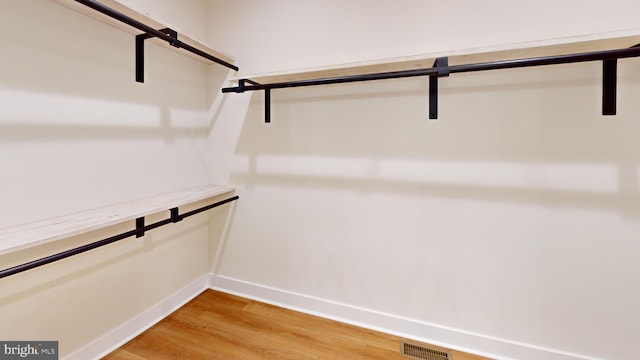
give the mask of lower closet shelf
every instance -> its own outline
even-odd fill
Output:
[[[96,209],[31,223],[0,229],[0,255],[18,251],[96,230],[127,221],[137,219],[157,212],[164,211],[222,195],[230,195],[235,191],[235,187],[216,185],[205,185],[185,189],[142,199],[112,205]]]

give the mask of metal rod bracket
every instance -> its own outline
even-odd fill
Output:
[[[259,86],[263,85],[259,83],[249,79],[239,79],[238,81],[238,85],[235,87],[224,88],[222,92],[225,93],[233,92],[236,93],[244,93],[245,91],[246,83],[248,83],[254,86]]]
[[[271,121],[271,89],[267,87],[264,91],[265,99],[264,98],[265,106],[265,123],[270,123]]]
[[[617,59],[608,59],[603,61],[603,73],[602,96],[602,115],[616,115],[617,111]]]
[[[144,44],[145,40],[155,36],[144,32],[144,34],[136,35],[135,45],[136,55],[136,82],[144,83]],[[182,44],[178,39],[178,35],[176,31],[168,28],[158,30],[170,36],[172,40],[168,43],[175,47],[180,48]]]
[[[448,63],[448,57],[440,57],[442,58],[437,58],[434,63],[434,66],[437,70],[437,76],[440,77],[447,77],[450,75],[450,71]]]
[[[144,217],[140,217],[136,219],[136,238],[139,238],[144,236],[145,232],[145,219]]]
[[[144,217],[140,217],[136,219],[136,229],[115,235],[102,240],[87,244],[42,258],[25,263],[1,270],[0,271],[0,279],[6,277],[38,267],[82,253],[128,238],[132,236],[140,237],[147,231],[176,222],[199,213],[212,209],[239,199],[238,195],[232,197],[179,215],[177,207],[170,209],[171,213],[171,218],[147,225],[144,224]]]
[[[236,71],[239,71],[238,67],[192,46],[187,43],[183,43],[178,40],[176,32],[169,29],[157,30],[139,21],[109,7],[95,0],[74,0],[77,2],[103,14],[142,31],[150,36],[155,37],[167,42],[176,47],[180,48]]]
[[[436,75],[429,76],[429,119],[438,119],[438,77],[448,77],[450,74],[448,63],[448,57],[436,58],[433,66],[437,71]]]
[[[182,220],[182,216],[180,214],[179,216],[179,211],[177,207],[175,208],[171,208],[170,211],[170,219],[172,223],[176,223]]]
[[[175,30],[168,28],[163,28],[165,29],[160,29],[161,32],[165,33],[171,37],[172,39],[170,43],[169,41],[169,44],[175,47],[180,48],[182,43],[178,40],[178,34]]]

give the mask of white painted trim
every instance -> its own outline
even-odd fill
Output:
[[[210,288],[216,290],[290,309],[398,336],[439,346],[500,360],[516,359],[521,360],[595,360],[595,358],[498,338],[447,327],[337,302],[306,295],[219,275],[209,274],[209,280]]]
[[[105,356],[140,334],[184,305],[208,288],[208,275],[203,275],[195,281],[158,303],[150,307],[138,315],[123,324],[72,353],[62,358],[64,360],[76,360],[99,359]]]

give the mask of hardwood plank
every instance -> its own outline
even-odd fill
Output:
[[[118,354],[118,358],[124,360],[145,360],[146,358],[130,352],[126,350],[122,349],[117,349]]]
[[[399,349],[402,338],[282,308],[212,290],[208,290],[151,328],[107,356],[106,360],[179,359],[235,359],[250,360],[273,359],[346,359],[399,360],[408,358],[400,356]],[[483,357],[451,350],[452,360],[488,360]]]
[[[453,360],[474,360],[483,359],[481,358],[480,358],[476,355],[474,355],[453,350],[451,352]]]

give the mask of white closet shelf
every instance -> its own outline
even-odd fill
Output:
[[[203,185],[163,194],[68,215],[31,223],[0,229],[0,255],[21,250],[92,231],[148,215],[222,195],[230,195],[235,191],[235,187],[215,185]]]
[[[461,50],[378,60],[358,62],[287,71],[239,75],[231,80],[249,79],[262,84],[269,84],[305,80],[398,71],[432,68],[437,58],[449,57],[448,66],[486,62],[561,55],[628,48],[640,43],[640,28],[620,31],[521,43]]]
[[[114,19],[79,3],[74,0],[52,0],[83,14],[92,17],[105,23],[129,33],[136,35],[140,34],[141,31],[120,21]],[[170,25],[152,17],[147,13],[143,13],[132,8],[116,0],[100,0],[99,3],[104,5],[125,15],[158,30],[166,28],[171,28],[174,30]],[[234,58],[230,55],[222,51],[212,47],[201,41],[185,35],[179,32],[179,40],[184,43],[197,48],[227,62],[234,63]],[[156,38],[148,40],[165,47],[170,48],[173,47],[166,42]],[[181,52],[183,54],[203,62],[210,62],[200,56],[187,52]]]

